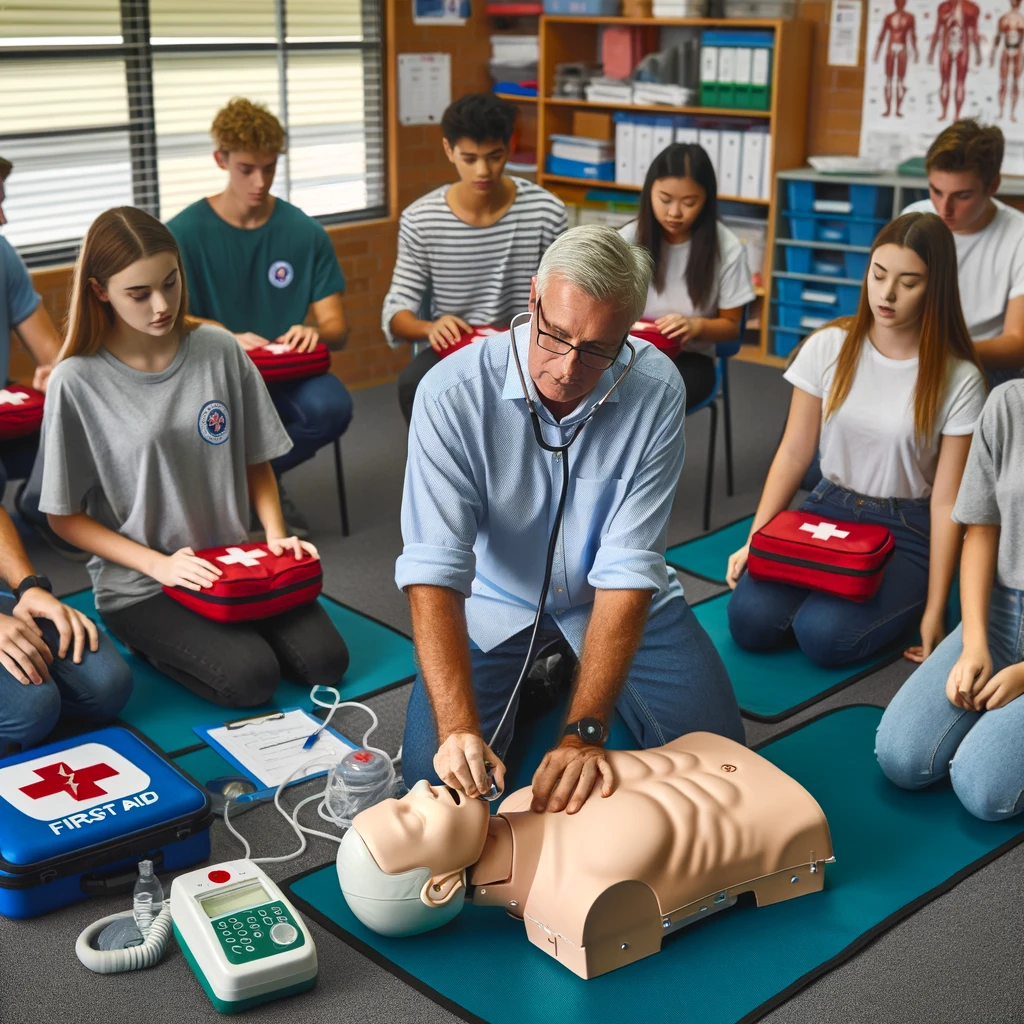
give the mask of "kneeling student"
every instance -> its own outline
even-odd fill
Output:
[[[751,530],[751,535],[788,507],[820,444],[822,480],[801,508],[830,520],[887,526],[896,548],[876,595],[862,603],[785,584],[744,577],[750,541],[729,559],[727,579],[734,591],[728,609],[730,632],[740,647],[768,651],[796,641],[811,660],[823,666],[842,666],[869,656],[919,622],[923,645],[905,652],[910,660],[922,661],[943,638],[945,606],[960,547],[960,528],[950,520],[976,421],[984,404],[984,379],[960,310],[954,238],[935,214],[905,214],[882,230],[874,244],[857,315],[820,330],[808,339],[784,377],[795,386],[786,431],[770,469]]]
[[[336,683],[348,666],[347,646],[316,602],[251,624],[222,625],[198,616],[162,593],[162,585],[209,588],[221,573],[215,565],[196,557],[193,550],[246,542],[250,502],[265,530],[271,551],[317,558],[316,548],[286,532],[271,462],[292,447],[256,367],[228,331],[188,321],[183,267],[174,237],[158,220],[135,208],[124,207],[104,212],[88,230],[75,270],[68,334],[50,381],[44,421],[45,456],[41,507],[60,536],[95,555],[90,564],[97,607],[113,634],[167,674],[206,700],[230,706],[254,706],[269,700],[282,675],[306,685]]]
[[[1024,627],[1024,432],[1024,381],[1015,380],[996,387],[987,402],[975,434],[953,514],[954,521],[967,526],[961,565],[962,622],[911,676],[890,703],[877,730],[876,755],[888,779],[905,789],[920,789],[948,776],[958,797],[972,814],[986,820],[1003,820],[1024,811]]]

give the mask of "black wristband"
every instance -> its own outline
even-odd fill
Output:
[[[15,590],[15,596],[19,601],[27,590],[38,587],[52,594],[52,585],[49,579],[44,576],[29,575],[20,582]]]

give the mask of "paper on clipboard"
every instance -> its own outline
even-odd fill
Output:
[[[233,723],[234,727],[220,726],[208,730],[207,734],[212,742],[222,749],[266,789],[276,788],[299,766],[315,759],[337,762],[356,748],[331,729],[324,729],[313,746],[308,750],[301,749],[307,738],[322,725],[320,720],[302,710],[291,710],[281,714],[247,722],[243,724]]]
[[[398,55],[399,122],[403,125],[430,124],[439,124],[445,109],[451,102],[451,59],[449,53],[404,53]]]

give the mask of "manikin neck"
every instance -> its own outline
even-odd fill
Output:
[[[541,848],[544,825],[544,815],[526,811],[495,815],[490,818],[487,837],[481,857],[469,870],[470,885],[477,890],[485,888],[501,889],[505,904],[515,901],[520,908],[524,906],[533,883]]]

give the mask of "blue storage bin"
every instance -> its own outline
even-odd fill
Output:
[[[799,303],[806,283],[800,280],[781,278],[777,278],[778,295],[781,301],[789,303]]]
[[[773,329],[773,344],[774,354],[781,357],[788,357],[793,350],[797,347],[805,336],[804,332],[779,328]]]
[[[845,276],[850,279],[862,281],[866,274],[869,263],[869,254],[865,253],[860,253],[844,252]]]
[[[839,315],[846,316],[852,316],[856,314],[859,304],[861,290],[861,286],[845,285],[839,285],[837,288],[837,293],[839,311]]]
[[[810,181],[786,181],[788,204],[788,209],[797,212],[812,212],[815,198],[815,183]]]
[[[882,207],[884,196],[880,187],[875,185],[851,185],[849,187],[849,196],[852,207],[852,212],[855,217],[864,218],[876,218],[883,212]]]
[[[806,304],[792,304],[780,302],[776,305],[778,309],[778,322],[780,326],[809,333],[817,329],[836,317],[837,312],[824,307],[817,307]]]
[[[589,16],[616,16],[620,14],[621,6],[621,0],[544,0],[544,10],[546,14]]]
[[[887,222],[885,219],[854,219],[849,222],[849,244],[859,246],[870,247],[879,231]]]
[[[795,246],[784,246],[785,260],[785,268],[788,273],[811,273],[812,250],[805,247]]]
[[[549,154],[546,158],[546,170],[549,174],[596,181],[615,181],[615,160],[603,161],[595,164],[561,158]]]
[[[794,240],[811,242],[816,240],[816,229],[817,221],[813,215],[806,215],[802,216],[790,215],[788,219],[790,227],[790,235]]]
[[[822,276],[842,277],[845,276],[845,265],[843,261],[839,260],[833,260],[816,257],[812,259],[811,272],[817,275]]]
[[[827,220],[816,220],[815,225],[815,239],[822,242],[846,244],[849,237],[849,226],[847,221],[829,219]]]

